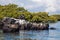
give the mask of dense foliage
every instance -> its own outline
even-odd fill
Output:
[[[46,22],[50,21],[51,22],[56,22],[59,18],[60,20],[59,16],[60,18],[60,14],[58,17],[58,15],[54,15],[50,16],[49,17],[48,12],[39,12],[33,13],[28,11],[22,7],[18,7],[17,5],[13,4],[10,4],[6,5],[2,6],[4,5],[0,5],[0,19],[3,19],[3,17],[10,17],[17,18],[23,14],[24,15],[26,20],[32,22],[44,22],[42,21]]]
[[[55,17],[56,17],[57,20],[60,21],[60,15],[51,15]]]

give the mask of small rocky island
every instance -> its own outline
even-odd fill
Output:
[[[26,9],[23,7],[19,7],[18,5],[14,4],[9,4],[7,5],[0,5],[0,10],[1,8],[0,13],[0,29],[2,29],[4,33],[5,32],[19,32],[19,30],[42,30],[55,29],[55,28],[51,27],[53,28],[49,28],[49,23],[54,23],[58,21],[60,21],[60,15],[58,14],[49,15],[49,12],[30,12]]]
[[[49,24],[47,23],[41,23],[43,22],[39,23],[36,23],[27,21],[22,17],[19,18],[21,19],[17,19],[8,17],[4,17],[2,21],[0,21],[0,29],[2,29],[4,33],[5,32],[19,32],[19,30],[48,30],[49,28]]]

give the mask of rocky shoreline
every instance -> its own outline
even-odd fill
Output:
[[[35,23],[29,22],[25,20],[21,19],[18,19],[6,17],[1,21],[0,22],[0,28],[1,30],[2,28],[3,32],[19,32],[19,30],[48,30],[49,28],[49,24],[47,23],[41,23],[43,22],[39,23]]]

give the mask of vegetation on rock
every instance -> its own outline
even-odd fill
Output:
[[[60,20],[59,16],[60,18],[60,15],[53,15],[49,16],[48,13],[49,12],[35,12],[37,13],[32,12],[34,13],[30,12],[22,7],[18,7],[17,5],[13,4],[9,4],[7,5],[2,6],[4,5],[0,5],[0,19],[3,19],[3,17],[10,17],[17,18],[23,14],[25,16],[25,20],[32,22],[38,22],[36,23],[40,22],[44,22],[42,21],[46,22],[50,21],[51,22],[57,22],[55,21]]]

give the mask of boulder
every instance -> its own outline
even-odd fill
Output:
[[[5,33],[6,32],[19,32],[19,29],[17,24],[5,24],[3,28],[3,32]]]

